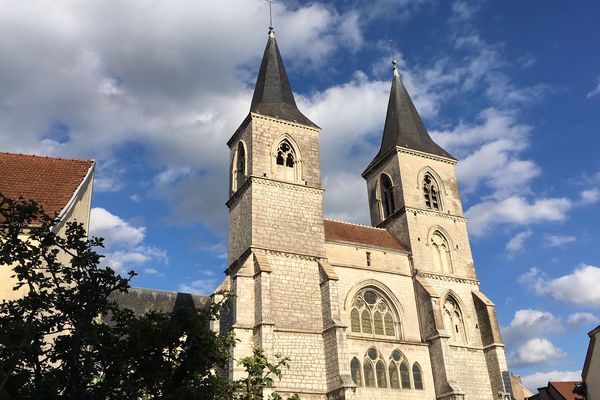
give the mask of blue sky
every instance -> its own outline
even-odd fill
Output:
[[[600,5],[592,0],[573,3],[540,1],[392,0],[315,2],[279,1],[274,6],[274,23],[279,44],[301,110],[321,127],[321,155],[326,217],[368,224],[366,189],[360,173],[376,153],[380,141],[391,78],[389,39],[395,44],[401,74],[433,138],[461,160],[457,168],[464,207],[469,218],[474,259],[483,291],[496,303],[512,371],[523,375],[531,388],[549,378],[576,379],[583,363],[588,332],[600,322],[600,253],[595,241],[600,234],[600,161],[598,157],[600,110]],[[3,151],[97,159],[92,231],[107,238],[106,258],[117,267],[139,271],[135,286],[208,293],[221,281],[226,263],[226,209],[228,153],[225,143],[247,114],[268,27],[268,6],[263,0],[191,1],[94,0],[3,2],[0,24],[0,145]]]

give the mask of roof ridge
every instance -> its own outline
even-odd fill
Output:
[[[51,159],[69,161],[87,162],[91,162],[95,160],[92,159],[85,159],[71,158],[61,157],[49,156],[33,154],[21,153],[15,153],[3,151],[0,151],[0,154],[16,156],[21,156],[34,158],[47,159]]]
[[[324,222],[326,220],[328,221],[340,223],[362,227],[374,229],[376,230],[387,231],[387,229],[383,228],[375,227],[368,225],[361,224],[353,222],[345,221],[329,218],[324,218]]]

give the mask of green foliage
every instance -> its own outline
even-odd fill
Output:
[[[278,354],[274,355],[275,363],[270,362],[268,357],[264,354],[264,350],[260,348],[255,348],[252,355],[241,359],[238,363],[246,369],[247,377],[236,382],[236,400],[263,400],[263,389],[273,387],[273,377],[281,379],[282,375],[282,367],[289,367],[289,358]],[[269,395],[268,400],[282,400],[282,397],[276,391]],[[295,394],[288,398],[288,400],[300,400],[299,395]]]
[[[110,268],[101,266],[101,257],[95,250],[103,245],[100,238],[87,239],[83,225],[75,223],[67,224],[63,238],[56,234],[56,221],[44,214],[36,202],[12,201],[0,195],[0,268],[12,268],[15,283],[14,290],[20,290],[22,295],[13,300],[0,302],[0,399],[232,399],[235,386],[215,373],[227,363],[234,340],[232,336],[218,336],[209,330],[209,321],[217,318],[222,302],[206,309],[180,308],[171,313],[151,312],[139,317],[130,310],[120,308],[111,298],[111,294],[128,290],[134,271],[123,277]]]

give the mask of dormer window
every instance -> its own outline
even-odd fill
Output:
[[[423,191],[425,203],[426,207],[430,209],[436,210],[440,210],[439,193],[438,189],[437,184],[431,175],[427,173],[424,178],[423,185]]]

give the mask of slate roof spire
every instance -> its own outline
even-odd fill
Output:
[[[317,128],[319,127],[301,113],[297,107],[283,62],[275,37],[274,30],[270,25],[267,43],[262,60],[250,109],[251,113],[252,112],[291,121]]]
[[[403,83],[399,74],[396,61],[394,58],[392,62],[393,68],[393,76],[384,129],[383,135],[379,152],[369,166],[367,170],[385,156],[389,151],[397,146],[432,154],[456,160],[455,158],[433,141],[426,129]]]

